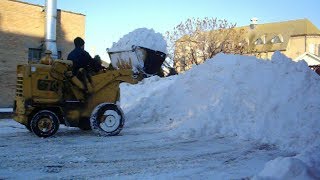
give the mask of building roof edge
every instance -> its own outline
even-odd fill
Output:
[[[29,5],[36,6],[43,8],[45,7],[43,6],[38,4],[34,4],[27,2],[26,2],[19,0],[7,0],[10,1],[20,3]],[[85,16],[87,15],[84,14],[75,12],[66,10],[58,9],[56,10],[60,11],[65,12],[78,15]]]

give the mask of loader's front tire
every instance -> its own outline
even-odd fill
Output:
[[[33,133],[40,137],[45,137],[43,138],[49,137],[55,134],[59,128],[60,123],[59,122],[58,116],[53,112],[48,110],[41,110],[35,114],[31,120],[30,125],[31,129]]]
[[[124,125],[125,119],[122,111],[121,108],[114,104],[107,103],[103,103],[99,105],[93,110],[93,111],[90,118],[91,127],[93,131],[94,132],[102,136],[111,136],[118,135],[122,129]]]

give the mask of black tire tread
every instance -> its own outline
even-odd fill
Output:
[[[32,118],[30,122],[30,126],[33,133],[37,135],[38,137],[42,137],[45,138],[49,137],[53,135],[58,131],[60,123],[59,120],[58,116],[53,112],[49,110],[41,110],[35,114]],[[38,129],[37,125],[38,121],[44,116],[51,116],[52,118],[53,123],[54,127],[53,131],[52,131],[49,133],[42,133],[41,130]]]

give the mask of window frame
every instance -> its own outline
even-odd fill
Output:
[[[28,61],[35,61],[39,62],[41,60],[42,50],[43,49],[35,48],[28,48]]]
[[[57,52],[57,59],[62,59],[62,52],[63,51],[59,50]]]
[[[256,39],[254,43],[256,45],[264,45],[265,44],[261,37],[260,37]]]
[[[271,43],[273,44],[276,44],[283,43],[283,37],[279,34],[280,35],[276,35],[271,39]]]

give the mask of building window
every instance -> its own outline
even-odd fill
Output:
[[[29,47],[28,54],[28,60],[31,61],[39,61],[41,59],[41,55],[42,49],[30,48]]]
[[[262,38],[258,38],[255,42],[255,45],[260,45],[264,44],[264,40],[263,42]]]
[[[42,53],[42,49],[33,48],[29,48],[28,53],[28,60],[30,61],[39,62],[42,57],[42,55],[45,55],[43,54]],[[62,51],[58,51],[57,54],[57,59],[62,59]]]
[[[239,46],[248,46],[249,44],[249,39],[247,38],[245,39],[244,39],[239,42]]]
[[[62,52],[60,51],[57,52],[58,54],[57,53],[58,57],[56,58],[61,59],[62,59]]]
[[[282,43],[283,41],[283,37],[280,35],[276,35],[278,36],[274,36],[271,40],[271,43],[275,44],[278,43]]]
[[[257,39],[256,40],[254,43],[256,45],[261,45],[266,44],[266,35],[263,35],[261,36]]]

